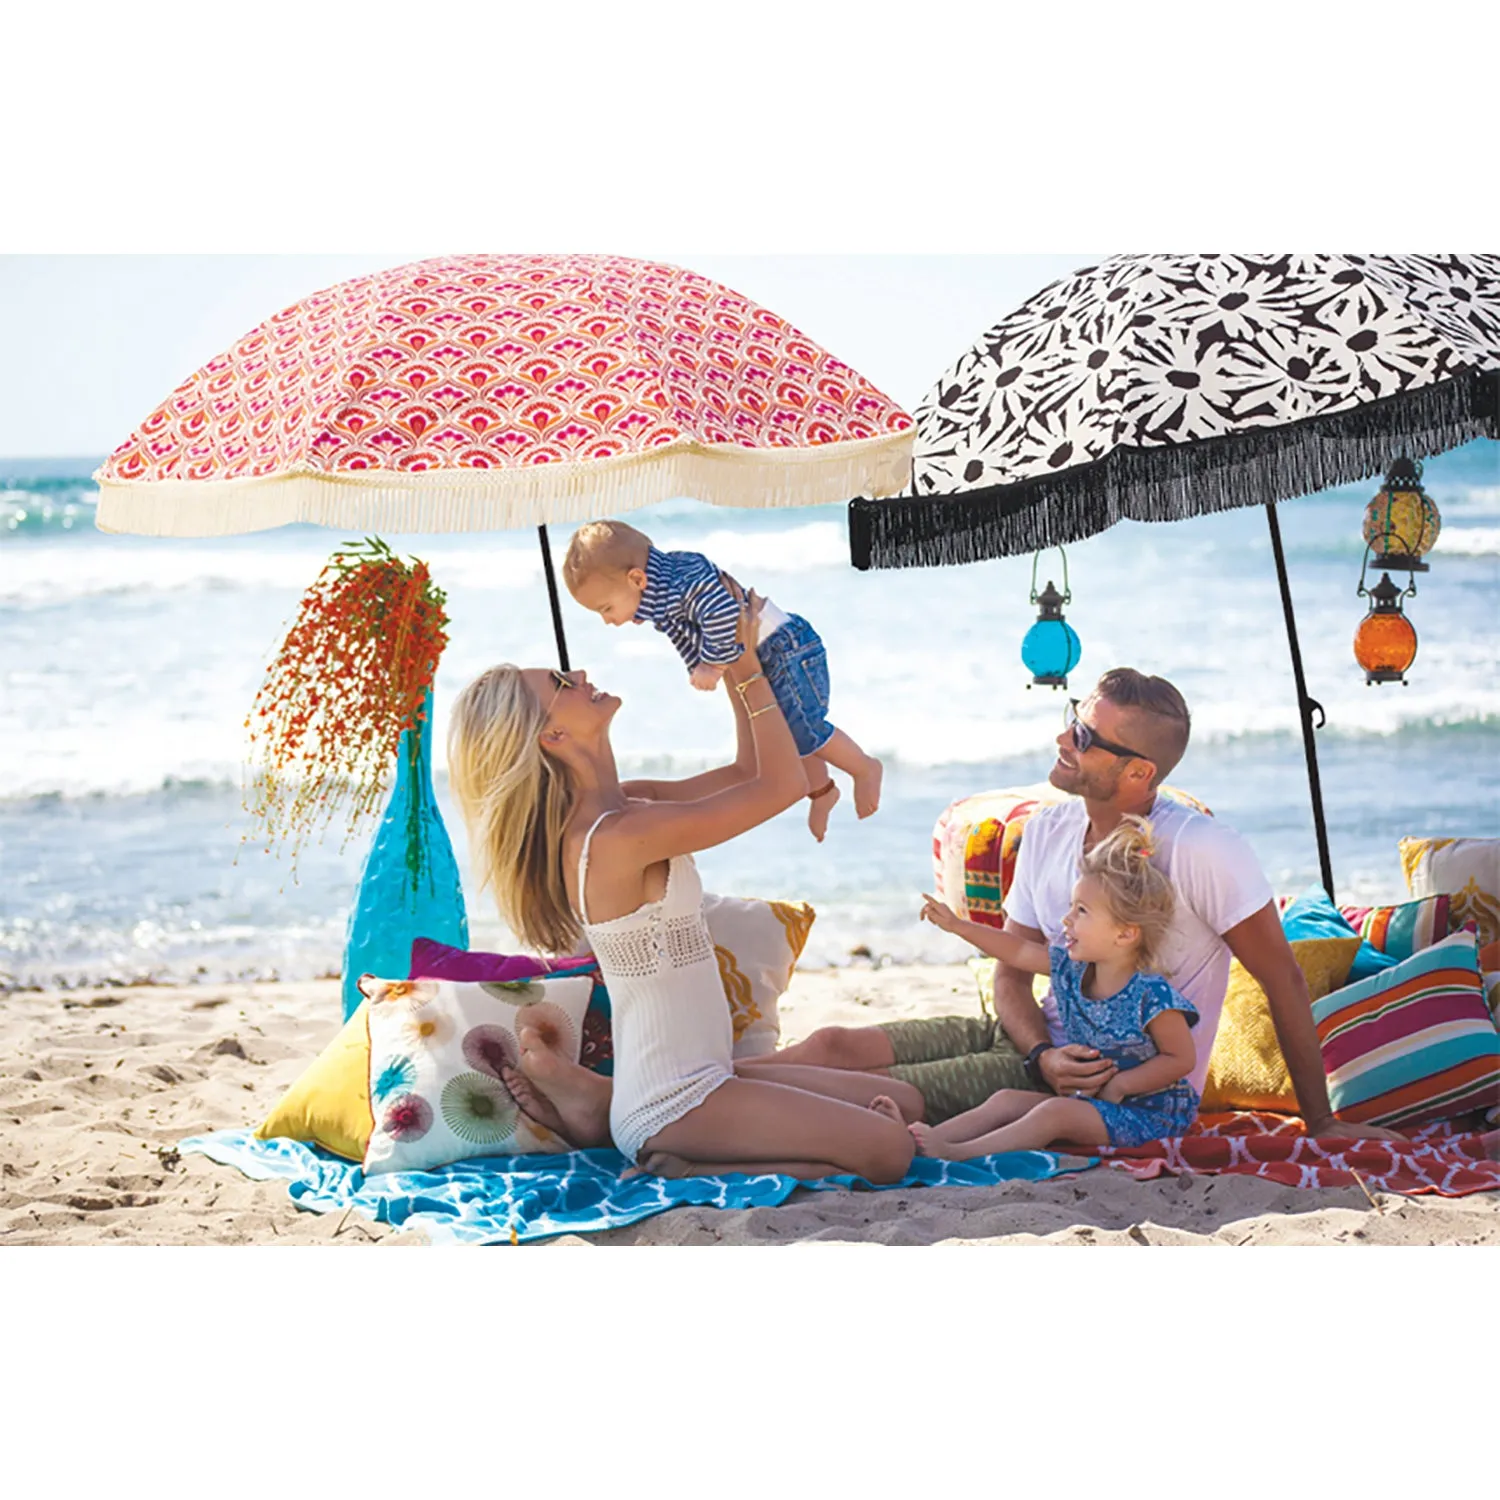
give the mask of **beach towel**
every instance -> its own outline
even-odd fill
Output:
[[[621,1173],[629,1165],[620,1153],[608,1148],[546,1156],[476,1158],[425,1172],[393,1172],[367,1179],[359,1166],[314,1146],[287,1139],[257,1140],[249,1130],[227,1130],[180,1141],[181,1153],[199,1153],[256,1179],[284,1179],[298,1208],[317,1212],[351,1209],[373,1221],[421,1230],[435,1244],[512,1244],[566,1233],[589,1233],[624,1226],[680,1205],[712,1205],[726,1210],[781,1205],[798,1186],[819,1190],[861,1187],[879,1191],[924,1186],[992,1185],[1006,1179],[1044,1180],[1094,1164],[1097,1158],[1017,1151],[966,1163],[914,1158],[910,1174],[899,1183],[876,1189],[864,1180],[845,1175],[809,1182],[779,1175],[735,1175],[670,1180],[646,1176],[621,1181]]]
[[[1500,1130],[1483,1131],[1470,1123],[1439,1122],[1416,1129],[1405,1142],[1323,1143],[1307,1136],[1301,1118],[1272,1114],[1238,1112],[1200,1115],[1197,1129],[1185,1137],[1129,1148],[1098,1150],[1106,1165],[1122,1168],[1140,1179],[1180,1173],[1252,1175],[1299,1188],[1357,1187],[1356,1172],[1368,1189],[1408,1195],[1433,1194],[1454,1197],[1500,1188]]]

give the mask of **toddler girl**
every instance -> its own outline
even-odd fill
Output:
[[[728,667],[741,653],[735,634],[741,606],[724,575],[708,558],[693,552],[662,552],[640,531],[620,521],[586,523],[573,535],[563,565],[564,581],[575,600],[611,625],[649,622],[669,637],[687,667],[693,687],[710,692]],[[878,809],[883,765],[827,720],[829,680],[825,648],[816,631],[800,616],[786,614],[768,600],[761,600],[757,648],[760,665],[791,732],[809,780],[809,828],[821,843],[838,791],[827,769],[830,764],[852,776],[857,816],[864,819]]]
[[[1193,1005],[1158,974],[1149,972],[1171,921],[1174,899],[1170,881],[1148,861],[1152,852],[1150,823],[1127,817],[1082,859],[1070,909],[1063,922],[1064,943],[1050,948],[960,918],[928,894],[920,916],[1012,967],[1050,975],[1067,1041],[1095,1049],[1119,1068],[1095,1095],[1063,1097],[1023,1090],[1001,1090],[977,1108],[935,1127],[919,1124],[910,1127],[922,1154],[959,1160],[1006,1151],[1042,1148],[1058,1144],[1132,1146],[1186,1134],[1196,1118],[1200,1096],[1185,1080],[1196,1064],[1190,1028],[1199,1020]],[[877,1099],[872,1106],[889,1115],[894,1106]]]

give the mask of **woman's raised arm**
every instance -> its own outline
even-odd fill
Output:
[[[731,686],[731,677],[749,658],[755,665],[743,668],[744,673],[759,671],[759,663],[755,654],[754,639],[761,601],[752,591],[746,600],[739,622],[739,639],[745,649],[739,663],[731,664],[723,679],[723,689],[731,702],[736,732],[736,755],[731,763],[684,778],[672,780],[643,779],[624,782],[621,787],[628,798],[655,802],[693,802],[750,781],[756,775],[757,763],[754,738],[744,697]]]
[[[783,812],[807,794],[807,782],[796,745],[751,645],[727,670],[723,682],[733,699],[741,735],[748,733],[755,760],[754,773],[690,801],[664,800],[631,805],[600,832],[623,854],[629,846],[631,858],[644,866],[662,859],[714,847]]]

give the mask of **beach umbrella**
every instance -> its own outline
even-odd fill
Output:
[[[351,532],[455,532],[538,526],[561,665],[569,665],[545,525],[619,513],[675,496],[737,506],[801,506],[897,492],[909,471],[913,421],[894,402],[783,319],[712,280],[669,264],[601,255],[468,255],[429,259],[341,283],[278,312],[187,379],[117,448],[96,475],[100,530],[163,536],[217,536],[306,521]]]
[[[1324,884],[1333,891],[1313,732],[1324,710],[1307,694],[1277,516],[1276,502],[1381,473],[1396,452],[1425,458],[1481,436],[1500,437],[1500,255],[1152,255],[1114,256],[1047,287],[989,330],[940,378],[918,408],[912,476],[904,494],[850,502],[850,556],[858,569],[972,562],[1080,540],[1126,518],[1163,522],[1250,504],[1266,506],[1295,678]]]

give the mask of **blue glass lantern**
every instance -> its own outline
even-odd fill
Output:
[[[1036,576],[1040,553],[1034,555],[1030,602],[1039,607],[1038,618],[1024,637],[1021,648],[1022,661],[1033,677],[1032,685],[1066,689],[1068,675],[1077,665],[1081,657],[1081,641],[1064,617],[1063,606],[1071,602],[1065,551],[1058,547],[1062,560],[1064,587],[1060,594],[1050,578],[1039,595],[1036,588]]]

